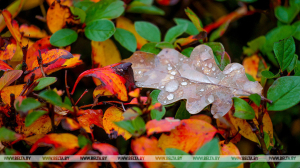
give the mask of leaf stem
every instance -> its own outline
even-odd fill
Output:
[[[88,91],[87,88],[78,99],[75,104],[76,106],[77,104],[81,99]]]

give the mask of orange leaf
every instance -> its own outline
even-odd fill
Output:
[[[141,89],[140,88],[136,88],[136,89],[130,92],[129,93],[128,95],[132,97],[135,97],[136,98],[140,96],[140,91]]]
[[[22,84],[20,85],[16,85],[5,87],[1,90],[1,98],[3,102],[4,103],[10,105],[11,101],[10,99],[10,95],[13,94],[16,96],[14,97],[18,97],[22,91],[25,85],[26,84]]]
[[[71,94],[73,94],[79,81],[84,77],[86,76],[90,76],[95,77],[101,80],[102,84],[103,87],[108,90],[115,95],[119,99],[123,101],[128,101],[127,90],[126,88],[129,88],[129,90],[133,87],[134,87],[133,77],[133,73],[131,67],[131,63],[126,63],[120,64],[122,63],[118,63],[112,65],[101,68],[97,68],[88,70],[80,74],[75,83]]]
[[[35,67],[32,67],[33,62],[36,61],[37,61],[37,57],[39,54],[38,50],[40,50],[42,54],[43,53],[47,51],[55,48],[55,47],[51,45],[49,39],[50,41],[50,36],[46,37],[37,41],[30,47],[28,49],[26,57],[26,63],[28,67],[28,70],[31,70]]]
[[[251,57],[246,57],[243,61],[243,65],[245,69],[245,73],[246,73],[252,76],[256,81],[260,81],[261,79],[260,73],[262,70],[267,68],[265,61],[264,62],[263,58],[262,58],[255,54],[256,55],[249,56]],[[263,68],[260,68],[260,66],[261,64]]]
[[[93,126],[91,125],[97,125],[99,127],[103,128],[103,113],[101,109],[97,110],[88,109],[86,110],[79,110],[81,111],[79,112],[84,114],[78,117],[77,118],[79,123],[88,133],[92,133],[91,127]]]
[[[130,104],[135,105],[139,104],[138,101],[138,99],[137,98],[133,98],[129,103],[124,103],[124,105],[129,105]],[[141,96],[140,99],[143,104],[146,105],[147,99],[148,101],[148,97],[144,96]]]
[[[98,68],[99,68],[113,64],[121,61],[121,56],[116,46],[112,40],[110,39],[107,40],[102,42],[91,41],[92,53],[92,55],[93,67]],[[99,79],[93,78],[94,81],[96,85],[100,85],[101,83]]]
[[[60,0],[61,4],[67,6],[72,6],[73,4],[73,0]],[[49,6],[55,1],[57,0],[46,0]]]
[[[233,116],[233,113],[230,109],[229,113],[229,117],[231,122],[234,126],[236,129],[240,128],[240,132],[239,133],[244,137],[254,142],[259,143],[259,141],[256,136],[253,132],[250,125],[247,122],[247,121]],[[269,115],[267,111],[266,110],[262,120],[263,126],[263,131],[269,134],[270,140],[271,145],[273,141],[273,127],[272,122]],[[253,103],[252,102],[251,107],[254,109],[256,118],[253,119],[254,122],[257,127],[258,127],[258,123],[256,119],[257,117],[258,119],[258,113],[259,107],[258,107]]]
[[[21,42],[21,38],[22,38],[21,34],[19,30],[19,26],[17,22],[14,20],[12,20],[12,16],[10,12],[8,10],[4,9],[2,12],[2,14],[4,18],[5,22],[7,26],[7,27],[14,38],[19,44],[22,48]]]
[[[80,128],[80,125],[73,119],[66,117],[67,118],[63,118],[61,121],[61,124],[63,128],[67,130],[72,131],[76,130]]]
[[[136,31],[133,23],[128,19],[122,16],[116,19],[116,26],[117,28],[121,28],[126,30],[132,33],[135,37],[137,41],[137,48],[140,49],[141,49],[141,47],[147,43],[147,40],[141,37]]]
[[[4,50],[0,50],[0,60],[10,60],[14,55],[17,49],[17,45],[13,43],[9,44],[8,44]]]
[[[221,148],[221,155],[240,155],[239,149],[232,143],[230,142],[227,144],[225,144],[225,141],[220,141],[219,144],[221,146],[220,150]]]
[[[221,135],[225,138],[225,136],[231,137],[235,137],[234,138],[230,140],[230,142],[235,143],[239,142],[241,138],[241,134],[239,134],[237,130],[233,125],[230,120],[229,114],[227,112],[227,114],[223,116],[223,119],[225,120],[222,121],[219,119],[216,120],[217,125],[218,129],[219,130]],[[229,135],[227,135],[226,129],[230,130],[229,131]],[[228,128],[227,124],[231,125],[230,126],[228,129],[227,126]],[[226,122],[228,123],[225,123]]]
[[[71,12],[70,8],[61,4],[57,1],[54,1],[50,6],[47,12],[47,17],[46,15],[47,23],[48,27],[51,32],[54,33],[59,30],[63,28],[67,25],[78,24],[80,24],[80,19],[75,20],[74,17],[74,16]]]
[[[4,71],[13,70],[13,68],[12,68],[7,64],[1,60],[0,61],[0,70]]]
[[[199,115],[193,115],[189,118],[192,119],[196,119],[206,121],[206,122],[211,123],[212,121],[211,117],[207,116],[209,115],[201,114],[197,114]]]
[[[155,133],[168,132],[175,128],[176,126],[180,125],[180,121],[179,119],[175,119],[171,117],[167,117],[164,119],[159,121],[155,120],[148,121],[146,125],[147,133],[148,137],[149,136]]]
[[[31,38],[43,38],[47,36],[48,36],[45,30],[42,30],[37,27],[38,26],[32,25],[22,24],[20,27],[20,32],[23,33],[23,36]]]
[[[71,58],[65,61],[65,62],[62,66],[62,68],[72,68],[83,63],[81,59],[80,61],[80,57],[81,55],[79,54],[72,54],[73,56],[73,58]]]
[[[8,86],[16,80],[22,75],[23,71],[21,70],[11,70],[13,71],[9,71],[4,74],[0,79],[0,90],[5,87]]]
[[[198,149],[204,144],[212,139],[217,131],[212,125],[204,121],[200,120],[191,119],[187,119],[185,120],[181,120],[181,124],[171,131],[169,135],[163,133],[159,139],[158,144],[159,148],[160,147],[164,150],[167,148],[176,148],[184,151],[188,153],[189,152],[193,153],[194,152]]]
[[[63,49],[53,49],[51,50],[50,50],[41,54],[43,61],[43,68],[44,72],[48,75],[59,70],[67,67],[68,66],[63,66],[65,62],[69,59],[73,58],[73,55],[67,51]],[[33,73],[35,73],[35,79],[42,77],[41,69],[40,68],[37,60],[35,60],[32,64],[33,70],[29,74],[25,76],[24,81],[26,81],[30,78]]]
[[[112,106],[105,111],[103,119],[103,125],[104,129],[108,135],[112,133],[112,131],[116,131],[118,135],[122,135],[125,139],[125,140],[129,139],[132,135],[127,131],[122,128],[121,128],[114,124],[114,122],[122,121],[124,119],[122,111],[117,108],[113,106]]]
[[[54,146],[55,148],[59,147],[63,147],[69,149],[79,148],[78,143],[78,139],[77,137],[73,135],[68,133],[64,133],[60,134],[52,133],[53,134],[49,134],[44,137],[40,139],[34,144],[30,150],[30,153],[34,152],[39,146],[43,145],[50,146]]]
[[[100,85],[95,88],[93,92],[93,98],[94,98],[99,95],[104,96],[113,96],[114,94],[109,91],[109,90],[105,88],[100,84]],[[101,83],[99,79],[95,78],[93,78],[95,83],[97,83],[96,80],[100,82],[98,83]]]
[[[44,135],[51,131],[52,127],[51,123],[51,119],[50,119],[49,115],[45,114],[39,118],[33,123],[28,127],[25,126],[25,118],[23,118],[18,115],[17,114],[16,121],[18,124],[18,126],[16,128],[16,132],[22,134],[26,137],[28,137],[34,135]],[[56,127],[60,122],[59,120],[56,120],[55,123]]]
[[[155,137],[151,137],[151,139],[147,138],[143,136],[144,137],[137,138],[132,140],[131,144],[131,148],[133,152],[137,155],[163,155],[165,154],[163,150],[159,147],[158,146],[158,142],[156,138]],[[145,167],[154,168],[158,168],[162,166],[164,164],[161,162],[143,162],[143,163]]]
[[[95,142],[97,143],[93,143],[92,147],[94,148],[92,149],[99,150],[97,151],[101,152],[102,155],[119,155],[118,150],[118,149],[111,145],[106,143],[99,143]]]

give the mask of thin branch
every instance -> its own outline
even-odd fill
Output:
[[[69,89],[70,88],[67,83],[67,70],[65,70],[65,83],[66,91],[67,95],[71,102],[73,106],[75,105],[74,101],[70,94]]]
[[[81,99],[88,91],[87,88],[78,99],[75,104],[76,106],[77,104]]]

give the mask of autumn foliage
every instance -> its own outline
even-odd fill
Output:
[[[298,16],[300,9],[300,3],[294,0],[274,1],[239,0],[234,1],[136,0],[16,0],[3,6],[0,15],[0,97],[0,153],[7,155],[183,155],[266,155],[299,154],[300,126],[299,110],[300,78],[300,63],[297,56],[300,37],[300,24]],[[265,167],[300,167],[299,162],[231,162],[226,163],[212,162],[176,162],[167,160],[160,162],[121,163],[113,162],[86,162],[36,163],[32,162],[0,163],[0,167],[125,167]],[[246,30],[244,24],[249,20],[259,28]],[[266,18],[271,18],[269,23]]]

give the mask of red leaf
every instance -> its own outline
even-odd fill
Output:
[[[100,79],[103,87],[108,90],[115,95],[119,99],[123,101],[127,101],[128,100],[127,91],[126,87],[130,90],[134,87],[133,74],[133,72],[131,68],[131,63],[115,63],[117,64],[110,65],[102,68],[98,68],[87,70],[80,74],[75,83],[71,94],[73,94],[79,81],[84,77],[90,76],[93,77]]]
[[[7,64],[1,60],[0,61],[0,70],[4,71],[13,70],[13,68],[12,68]]]
[[[113,146],[109,144],[105,143],[93,143],[92,147],[94,148],[92,149],[99,150],[97,151],[101,152],[102,155],[119,155],[117,148],[116,148]]]
[[[154,133],[168,132],[175,128],[176,126],[180,125],[180,121],[179,119],[175,119],[171,117],[167,117],[164,119],[159,121],[155,120],[150,120],[152,121],[147,122],[146,126],[147,132],[148,137]]]

